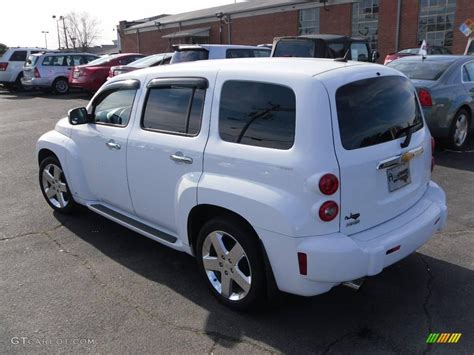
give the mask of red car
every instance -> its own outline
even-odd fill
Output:
[[[420,48],[408,48],[395,53],[391,53],[385,56],[384,64],[385,65],[397,59],[402,57],[418,55]],[[440,46],[428,46],[427,49],[427,55],[448,54],[452,54],[450,50],[444,47]]]
[[[121,74],[140,69],[162,65],[165,65],[170,63],[173,53],[159,53],[161,54],[156,54],[145,57],[137,60],[127,65],[115,66],[110,68],[108,77],[111,78],[117,75]]]
[[[105,56],[92,61],[87,64],[74,67],[69,76],[69,86],[73,88],[79,88],[91,92],[96,92],[107,79],[111,66],[125,65],[144,57],[144,55],[136,53],[127,53],[125,54],[120,54]]]

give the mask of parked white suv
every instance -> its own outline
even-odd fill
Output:
[[[422,115],[415,89],[409,80],[398,71],[378,65],[320,59],[271,58],[267,59],[238,59],[230,61],[206,61],[146,69],[121,75],[107,82],[85,108],[74,109],[37,143],[40,188],[49,205],[58,212],[70,212],[79,204],[135,231],[170,247],[196,256],[200,270],[215,296],[223,303],[239,309],[255,305],[265,297],[265,289],[275,281],[279,290],[305,296],[317,295],[345,282],[373,275],[417,250],[445,225],[447,211],[443,189],[430,180],[432,164],[432,140]]]
[[[226,45],[204,44],[202,45],[179,45],[173,46],[174,52],[170,64],[175,64],[179,63],[204,60],[223,59],[250,58],[256,58],[269,57],[271,53],[271,49],[263,47],[239,45]]]
[[[23,87],[21,80],[23,76],[23,66],[26,60],[31,54],[40,53],[46,50],[41,48],[22,48],[16,47],[14,48],[9,48],[0,58],[0,83],[4,86],[9,89],[22,89]]]

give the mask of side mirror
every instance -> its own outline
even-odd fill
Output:
[[[85,124],[89,122],[89,115],[86,108],[84,107],[79,107],[81,108],[76,108],[69,111],[68,114],[69,123],[72,125],[76,125]]]
[[[380,56],[379,52],[375,50],[374,49],[371,53],[371,62],[375,63],[379,58]]]

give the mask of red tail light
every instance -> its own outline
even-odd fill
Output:
[[[319,210],[319,216],[322,221],[327,222],[331,221],[337,217],[339,210],[338,204],[334,201],[326,201],[326,202],[322,204]]]
[[[113,77],[114,75],[114,70],[113,72],[112,68],[110,68],[109,71],[108,77]]]
[[[338,190],[339,184],[338,178],[335,175],[331,174],[326,174],[321,177],[321,178],[319,182],[319,187],[321,192],[326,195],[331,195],[335,193]]]
[[[425,89],[419,89],[418,94],[421,106],[426,107],[428,107],[432,106],[432,100],[431,95],[429,91]]]
[[[41,77],[39,72],[37,68],[35,68],[34,71],[34,77],[36,78],[40,78]]]
[[[298,257],[299,271],[301,275],[307,275],[307,256],[305,253],[299,252],[297,254]]]
[[[7,68],[9,63],[7,62],[1,62],[0,65],[0,71],[6,71]]]

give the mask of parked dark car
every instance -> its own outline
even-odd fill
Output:
[[[457,150],[463,149],[468,140],[468,136],[470,132],[474,109],[474,58],[467,56],[443,55],[425,56],[413,56],[397,59],[387,65],[400,71],[411,79],[417,90],[420,103],[423,109],[424,115],[433,137],[446,139],[450,146]]]
[[[129,72],[140,69],[162,65],[169,64],[171,60],[173,53],[159,53],[161,54],[156,54],[144,57],[137,60],[127,65],[114,66],[110,68],[109,73],[109,78],[113,77],[117,75]]]
[[[122,65],[126,65],[140,58],[144,58],[144,55],[137,53],[127,53],[125,54],[118,54],[101,57],[84,65],[75,66],[69,76],[69,86],[72,88],[80,88],[86,91],[93,92],[97,91],[107,79],[109,71],[112,66]]]
[[[363,38],[350,37],[341,35],[321,34],[310,35],[283,37],[275,38],[273,44],[272,57],[303,57],[326,58],[341,58],[346,57],[346,59],[367,62],[375,62],[378,58],[378,52],[371,51],[367,40]]]
[[[409,49],[404,49],[394,53],[387,54],[384,61],[384,65],[385,65],[399,58],[410,56],[418,55],[420,48],[407,48]],[[427,54],[430,55],[437,55],[452,54],[450,50],[444,47],[440,46],[428,46],[427,49]]]

